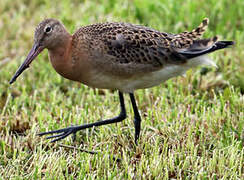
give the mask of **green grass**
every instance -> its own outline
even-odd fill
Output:
[[[120,1],[116,0],[94,1],[49,0],[23,1],[0,0],[0,7],[0,135],[0,179],[73,179],[78,178],[97,179],[167,179],[171,178],[182,179],[244,179],[244,95],[244,46],[242,42],[244,38],[244,0],[221,0],[217,1],[203,0],[194,1],[148,0],[130,0]],[[162,31],[176,33],[191,29],[197,26],[205,16],[210,18],[210,27],[203,37],[210,37],[218,34],[221,40],[236,40],[235,47],[217,52],[210,55],[220,68],[203,69],[199,68],[188,71],[186,77],[179,77],[172,79],[157,87],[145,90],[136,91],[136,97],[142,117],[142,130],[138,147],[134,143],[133,112],[127,95],[126,104],[128,112],[128,118],[121,123],[86,130],[77,134],[77,141],[73,143],[70,137],[59,143],[100,152],[96,156],[74,150],[65,149],[35,135],[39,132],[61,128],[74,124],[80,124],[97,121],[102,118],[113,117],[119,113],[119,100],[116,92],[96,90],[87,87],[61,78],[53,69],[48,60],[47,51],[43,52],[12,86],[7,83],[25,57],[33,42],[34,27],[47,16],[60,19],[72,34],[79,26],[106,21],[122,21],[146,25]],[[121,163],[114,161],[112,156],[122,159]],[[207,73],[202,72],[207,69]]]

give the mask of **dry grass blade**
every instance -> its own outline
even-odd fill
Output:
[[[72,146],[61,144],[58,145],[61,147],[62,147],[75,150],[82,152],[88,153],[91,154],[97,154],[102,152],[95,151],[91,151],[84,149]],[[117,162],[121,162],[121,159],[117,158],[113,156],[113,160],[115,160]]]

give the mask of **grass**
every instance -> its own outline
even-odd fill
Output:
[[[224,0],[216,1],[204,0],[192,1],[188,0],[182,1],[162,0],[158,1],[142,0],[126,1],[108,0],[85,1],[57,0],[18,1],[2,0],[0,4],[1,19],[0,24],[0,141],[0,179],[7,179],[104,179],[167,179],[171,178],[180,179],[244,179],[244,173],[244,113],[244,63],[243,58],[244,20],[244,0]],[[17,82],[10,86],[8,82],[30,49],[33,41],[34,28],[42,20],[48,17],[60,19],[72,34],[79,26],[106,21],[122,21],[146,25],[162,31],[176,33],[191,29],[197,26],[205,16],[210,18],[210,26],[204,37],[219,35],[220,39],[237,41],[235,47],[217,52],[210,55],[217,63],[219,69],[200,68],[188,71],[186,77],[178,77],[170,80],[157,87],[145,90],[136,91],[136,97],[142,117],[142,131],[138,147],[134,143],[133,112],[127,95],[126,104],[128,112],[128,118],[121,123],[91,129],[80,132],[77,136],[77,141],[73,143],[70,137],[60,143],[99,152],[96,156],[75,150],[63,148],[35,135],[39,132],[61,128],[74,124],[81,124],[96,121],[101,118],[112,117],[119,113],[119,100],[117,94],[106,90],[95,90],[62,78],[55,72],[48,61],[47,51],[41,54],[32,64],[30,69],[21,75]],[[121,158],[121,162],[114,161],[112,157]]]

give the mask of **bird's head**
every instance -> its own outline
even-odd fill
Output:
[[[52,49],[58,46],[59,46],[59,44],[63,43],[64,39],[63,37],[68,34],[65,28],[61,22],[55,19],[44,19],[36,28],[34,38],[34,43],[31,50],[30,51],[25,60],[16,72],[14,76],[12,78],[10,82],[11,85],[23,71],[28,68],[30,64],[45,48],[50,49]]]

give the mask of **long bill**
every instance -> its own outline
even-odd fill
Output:
[[[38,43],[35,43],[29,53],[25,60],[22,64],[18,69],[12,78],[9,83],[11,84],[16,81],[16,80],[21,73],[26,69],[28,68],[30,64],[37,56],[39,54],[43,51],[44,47],[39,45]]]

